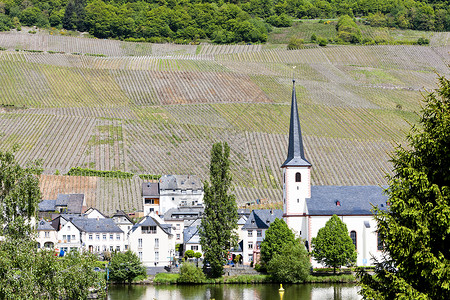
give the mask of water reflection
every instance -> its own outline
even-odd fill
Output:
[[[154,286],[150,285],[142,286],[137,285],[127,286],[110,286],[108,294],[108,299],[113,300],[139,300],[143,299],[170,300],[208,300],[212,299],[219,300],[287,300],[295,299],[322,300],[347,300],[362,299],[357,293],[358,287],[351,284],[314,284],[284,285],[285,291],[282,299],[280,299],[279,289],[279,285],[272,284],[244,285],[160,285]]]

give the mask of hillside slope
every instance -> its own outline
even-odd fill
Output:
[[[204,180],[208,177],[209,152],[214,141],[226,141],[231,145],[234,182],[239,204],[261,198],[271,202],[281,201],[281,164],[286,156],[290,98],[293,71],[297,82],[297,96],[307,158],[313,164],[312,185],[385,185],[385,172],[390,172],[389,154],[395,142],[401,142],[420,109],[421,91],[435,88],[436,72],[449,76],[450,47],[396,46],[340,46],[289,51],[258,46],[205,46],[145,45],[153,51],[142,56],[131,56],[127,53],[111,52],[112,56],[98,57],[82,54],[95,52],[80,50],[86,42],[83,38],[60,37],[51,43],[35,45],[42,51],[64,51],[66,54],[0,50],[0,102],[4,107],[0,112],[0,150],[10,149],[15,144],[22,145],[16,156],[22,163],[32,159],[43,159],[45,174],[66,173],[70,168],[78,166],[100,170],[120,170],[141,174],[197,174]],[[98,206],[107,213],[119,209],[131,210],[142,208],[138,194],[142,180],[136,177],[132,180],[98,179],[94,184],[88,179],[71,179],[78,192],[95,193],[90,204]],[[45,179],[46,185],[62,192],[70,190],[67,181],[50,176]],[[105,46],[104,53],[111,44],[118,49],[129,49],[138,45],[115,41],[95,41],[95,47]],[[0,46],[4,40],[11,39],[10,34],[0,34]],[[108,190],[99,193],[99,186]]]

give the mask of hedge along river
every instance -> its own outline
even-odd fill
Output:
[[[279,290],[280,284],[218,284],[216,285],[115,285],[109,286],[108,295],[108,299],[113,300],[139,300],[144,299],[155,300],[208,300],[212,299],[219,300],[292,300],[294,299],[323,300],[346,300],[361,299],[362,297],[358,295],[359,287],[354,284],[289,284],[283,285],[284,291],[281,297]]]

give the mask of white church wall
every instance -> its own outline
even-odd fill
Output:
[[[357,266],[369,266],[374,264],[372,257],[381,258],[381,252],[378,248],[378,242],[376,228],[376,223],[372,216],[368,215],[364,216],[338,216],[346,225],[349,233],[354,230],[356,233]],[[332,216],[310,216],[310,237],[316,237],[318,232]],[[312,261],[313,267],[325,267],[313,260]],[[366,227],[367,223],[370,227]],[[309,243],[311,246],[311,239]]]

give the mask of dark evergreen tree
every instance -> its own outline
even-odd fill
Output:
[[[63,19],[63,27],[66,29],[71,30],[86,31],[85,20],[85,0],[69,0],[67,3]]]
[[[389,186],[387,190],[390,206],[387,211],[374,210],[379,237],[384,244],[385,259],[376,264],[375,276],[361,273],[362,294],[368,299],[450,299],[450,142],[450,83],[445,77],[439,77],[439,89],[426,95],[419,126],[414,126],[407,137],[408,147],[398,146],[392,160],[394,168],[393,176],[388,176]]]
[[[204,182],[204,197],[205,209],[199,232],[200,234],[200,241],[204,254],[205,259],[210,265],[210,270],[205,269],[209,277],[218,277],[222,275],[223,271],[223,266],[226,261],[228,253],[231,247],[235,246],[237,239],[236,233],[238,216],[235,195],[229,194],[231,187],[231,183],[232,179],[229,159],[230,149],[227,143],[215,143],[212,148],[211,152],[210,175],[210,183]],[[206,268],[206,263],[203,268]]]
[[[327,222],[324,227],[320,229],[316,237],[312,239],[312,248],[313,246],[312,256],[319,262],[324,264],[329,267],[333,267],[335,272],[337,267],[346,266],[350,266],[356,262],[357,254],[352,240],[349,235],[346,224],[340,220],[337,215],[333,215]]]

